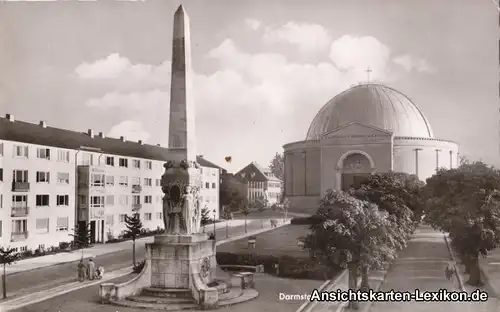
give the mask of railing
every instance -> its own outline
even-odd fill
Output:
[[[24,231],[26,232],[15,232],[11,233],[11,242],[15,242],[22,241],[26,240],[28,237],[28,231]]]
[[[132,211],[137,211],[141,209],[142,208],[142,204],[132,204]]]
[[[11,217],[23,217],[28,215],[29,213],[29,207],[25,206],[23,207],[12,207],[11,210]]]
[[[13,182],[12,185],[12,191],[18,192],[16,191],[29,191],[30,187],[30,183],[28,182]]]
[[[132,185],[132,193],[139,193],[143,190],[142,189],[141,185]]]

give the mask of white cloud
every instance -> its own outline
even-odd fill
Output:
[[[409,72],[413,70],[423,73],[433,73],[437,70],[431,66],[427,61],[421,58],[415,57],[411,55],[407,54],[405,54],[394,58],[393,61],[397,64],[401,66],[407,71]]]
[[[89,63],[84,63],[80,65],[74,70],[77,77],[83,80],[105,80],[119,81],[131,85],[143,84],[156,85],[162,85],[169,81],[170,77],[171,63],[166,61],[159,65],[141,64],[132,64],[129,59],[121,56],[117,53],[113,53],[105,58]]]
[[[270,26],[265,29],[264,40],[270,43],[285,42],[295,45],[304,53],[315,53],[323,51],[328,48],[328,46],[331,42],[331,38],[327,30],[323,26],[316,24],[290,22],[278,27],[274,27]]]
[[[363,80],[366,80],[366,71],[368,67],[372,70],[370,78],[381,79],[387,79],[389,74],[388,63],[390,59],[390,49],[375,38],[370,36],[361,37],[357,37],[349,35],[344,35],[332,43],[329,56],[330,58],[337,68],[354,72],[358,75],[363,75]]]
[[[346,35],[330,43],[329,61],[312,64],[294,62],[278,53],[260,53],[252,54],[241,51],[232,39],[226,39],[208,53],[208,57],[218,65],[218,70],[208,75],[194,74],[194,95],[197,108],[197,130],[199,151],[216,163],[223,164],[224,156],[233,155],[233,165],[227,165],[229,170],[237,169],[252,160],[266,164],[283,143],[303,139],[310,122],[320,107],[330,98],[353,84],[366,79],[365,69],[369,66],[373,69],[372,77],[387,83],[394,79],[394,69],[400,67],[393,62],[389,48],[373,37],[358,37]],[[171,79],[168,60],[159,65],[135,64],[116,53],[101,60],[78,67],[76,71],[83,80],[112,81],[134,87],[133,92],[114,89],[101,97],[89,99],[85,104],[93,109],[102,109],[115,119],[128,121],[119,123],[110,131],[110,135],[147,138],[150,133],[152,141],[164,143],[168,129],[169,83]],[[214,140],[224,140],[223,148],[213,144]]]
[[[99,98],[94,98],[88,99],[85,103],[86,106],[95,108],[108,109],[121,109],[133,111],[139,111],[153,107],[154,108],[169,102],[169,93],[156,89],[144,92],[134,92],[128,93],[110,92]]]
[[[246,21],[245,22],[246,26],[253,30],[257,30],[261,27],[262,23],[261,21],[254,19],[248,18],[244,20]]]
[[[138,141],[140,140],[145,141],[151,137],[151,136],[144,128],[142,123],[137,121],[131,120],[125,120],[114,126],[111,129],[107,135],[109,137],[120,138],[118,137],[124,136],[127,141]]]

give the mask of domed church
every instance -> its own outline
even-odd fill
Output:
[[[458,144],[451,141],[435,138],[431,126],[419,107],[405,95],[398,91],[385,85],[373,83],[366,83],[352,87],[334,97],[321,108],[310,125],[305,140],[284,145],[285,173],[285,195],[290,204],[290,209],[314,209],[318,208],[320,198],[328,189],[345,190],[360,183],[373,173],[394,171],[415,174],[423,181],[434,174],[437,168],[455,168],[458,163]]]

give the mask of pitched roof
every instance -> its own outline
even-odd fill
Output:
[[[97,135],[91,137],[89,133],[79,132],[47,126],[43,127],[37,124],[20,121],[10,121],[8,118],[0,117],[0,140],[4,140],[49,146],[68,149],[78,150],[84,148],[96,149],[103,153],[114,155],[163,161],[170,160],[176,151],[156,145],[143,144],[142,142],[134,142],[113,138],[108,138]],[[197,160],[202,167],[221,168],[201,157],[197,156]]]
[[[197,156],[197,162],[201,165],[199,166],[214,168],[220,169],[224,170],[224,169],[207,160],[203,157],[201,156]]]
[[[248,168],[252,167],[256,169],[262,176],[265,179],[271,181],[277,181],[281,182],[279,179],[274,176],[269,168],[266,168],[261,166],[257,163],[256,162],[252,162],[239,171],[237,174],[248,171]]]

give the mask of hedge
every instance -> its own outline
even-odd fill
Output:
[[[343,269],[339,267],[328,267],[323,265],[319,265],[314,261],[308,258],[302,258],[287,256],[259,255],[243,253],[217,252],[216,257],[218,265],[263,265],[265,273],[276,275],[275,263],[279,265],[279,276],[282,277],[298,279],[311,279],[322,280],[331,279],[337,275]]]
[[[299,217],[291,219],[290,223],[293,225],[312,225],[320,223],[324,220],[317,216],[312,215],[314,216],[306,217]]]

